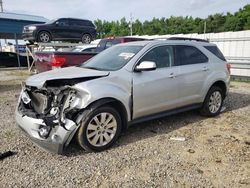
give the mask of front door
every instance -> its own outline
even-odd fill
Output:
[[[162,46],[159,46],[152,49],[143,56],[137,65],[144,61],[152,61],[156,63],[156,70],[139,72],[134,72],[133,75],[133,90],[132,88],[133,96],[133,119],[161,112],[178,107],[178,82],[179,67],[175,66],[174,59],[174,48],[171,46],[166,45]]]
[[[68,19],[59,19],[56,23],[51,30],[52,34],[53,35],[55,39],[67,39],[71,37],[69,37],[70,33],[70,29]]]

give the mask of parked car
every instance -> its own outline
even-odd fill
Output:
[[[90,44],[88,45],[83,45],[74,47],[69,51],[74,52],[96,52],[96,49],[97,45],[95,44]]]
[[[24,26],[23,33],[22,35],[23,39],[28,41],[31,43],[36,42],[40,42],[47,43],[51,41],[80,41],[83,43],[89,43],[93,40],[95,39],[97,33],[96,32],[96,28],[94,24],[89,20],[76,19],[72,18],[59,18],[61,19],[52,20],[44,24],[36,24]]]
[[[96,51],[96,52],[100,52],[114,45],[122,43],[138,41],[143,41],[148,39],[136,37],[107,37],[109,38],[102,39],[97,46]]]
[[[19,67],[18,60],[18,56],[19,56],[20,64],[21,67],[27,67],[28,65],[27,61],[27,57],[25,56],[19,55],[16,54],[18,53],[10,52],[0,52],[0,67]],[[29,57],[30,62],[32,62],[32,57]]]
[[[47,150],[60,153],[67,147],[74,136],[82,148],[88,151],[102,151],[112,146],[120,135],[129,125],[193,109],[199,109],[202,115],[211,117],[216,116],[220,113],[224,100],[228,93],[230,76],[230,67],[216,45],[206,42],[173,40],[165,41],[144,41],[120,44],[112,47],[99,54],[81,66],[54,70],[35,75],[27,79],[26,84],[21,93],[16,112],[16,122],[32,139],[36,143]]]
[[[129,42],[134,41],[138,41],[147,40],[142,38],[124,37],[113,37],[111,38],[107,38],[100,40],[95,51],[91,49],[91,51],[87,51],[77,52],[79,48],[77,48],[71,52],[57,52],[59,51],[53,52],[36,52],[35,55],[35,66],[38,73],[44,72],[53,69],[79,65],[85,62],[100,52],[116,44]],[[85,44],[81,47],[84,48]]]

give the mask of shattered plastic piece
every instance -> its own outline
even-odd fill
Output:
[[[184,137],[172,137],[168,139],[171,139],[169,140],[180,141],[185,141],[187,139]]]
[[[188,152],[190,153],[194,153],[196,152],[192,149],[188,149]]]
[[[225,108],[227,107],[223,106],[222,105],[221,112],[223,112],[227,109]]]
[[[221,163],[223,161],[221,159],[217,158],[215,160],[216,163]]]
[[[10,151],[6,151],[8,152],[0,153],[0,160],[3,160],[5,158],[13,155],[17,153]]]
[[[247,145],[250,145],[250,141],[245,141],[246,146]]]

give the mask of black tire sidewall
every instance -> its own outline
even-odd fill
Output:
[[[212,86],[208,92],[205,99],[201,110],[201,114],[207,116],[212,117],[217,116],[220,112],[223,105],[224,97],[223,98],[223,93],[221,88],[216,86]],[[216,113],[212,113],[209,109],[209,103],[211,95],[215,92],[217,91],[220,92],[221,96],[221,105],[217,112]]]
[[[105,150],[112,146],[118,138],[121,132],[122,128],[122,123],[121,118],[118,112],[113,108],[109,106],[103,106],[92,111],[88,114],[86,115],[87,117],[82,119],[86,119],[82,121],[81,126],[78,131],[77,135],[77,139],[80,146],[84,149],[88,151],[95,151],[97,152]],[[116,133],[111,142],[104,146],[98,147],[91,145],[88,140],[86,135],[87,133],[87,126],[94,116],[103,112],[111,113],[115,118],[117,122],[117,129]]]

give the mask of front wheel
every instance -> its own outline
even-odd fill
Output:
[[[107,149],[113,145],[119,136],[121,132],[122,122],[119,113],[113,108],[109,106],[105,106],[94,110],[89,113],[86,118],[82,122],[77,134],[77,140],[80,146],[84,149],[88,151],[102,151]]]
[[[211,87],[207,94],[206,98],[205,99],[202,107],[200,111],[202,115],[206,116],[211,117],[217,116],[220,112],[222,107],[224,98],[223,99],[223,94],[222,89],[216,86],[212,86],[214,87]]]
[[[41,31],[38,35],[38,42],[47,43],[49,43],[51,41],[51,37],[49,33],[45,31]]]

